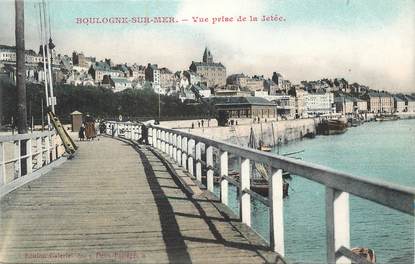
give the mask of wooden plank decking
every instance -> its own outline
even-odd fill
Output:
[[[203,197],[193,198],[188,196],[158,158],[146,148],[136,149],[125,142],[102,137],[100,141],[82,143],[76,157],[44,176],[3,197],[0,206],[0,263],[93,263],[97,262],[142,263],[164,263],[168,262],[187,263],[191,262],[204,263],[262,263],[275,260],[276,254],[270,252],[257,235],[231,216],[221,204]]]

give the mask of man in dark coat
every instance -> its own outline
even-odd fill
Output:
[[[148,139],[148,129],[145,124],[142,124],[141,129],[141,141],[142,143],[147,145],[149,144]]]

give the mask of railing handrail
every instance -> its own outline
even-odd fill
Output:
[[[265,163],[288,171],[299,176],[338,190],[347,192],[356,196],[375,202],[414,216],[414,206],[413,202],[415,195],[415,188],[403,186],[383,181],[377,181],[343,172],[323,166],[304,161],[283,156],[277,156],[273,154],[249,148],[239,146],[219,140],[210,139],[192,134],[182,131],[152,125],[150,127],[177,134],[206,144],[231,153],[237,153],[240,157],[248,158],[254,161]]]
[[[10,142],[18,140],[22,140],[35,139],[40,137],[44,137],[53,135],[56,133],[53,129],[52,131],[41,131],[30,133],[23,134],[5,135],[1,135],[0,138],[0,142]]]
[[[0,136],[0,197],[30,181],[42,174],[48,168],[41,170],[41,169],[49,166],[52,162],[61,158],[64,152],[62,151],[63,143],[54,130],[50,131],[36,132],[31,133]],[[38,171],[40,173],[34,173]]]

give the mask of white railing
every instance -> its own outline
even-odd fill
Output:
[[[21,134],[0,136],[0,189],[4,195],[3,189],[9,185],[20,179],[30,175],[40,169],[48,165],[55,160],[59,159],[64,154],[64,148],[60,138],[56,134],[54,131],[48,131],[44,132],[37,132],[25,134]],[[22,154],[22,149],[26,151]]]
[[[106,132],[108,135],[121,136],[125,137],[129,139],[137,140],[141,137],[141,133],[140,126],[138,123],[126,122],[119,122],[110,121],[106,122]]]
[[[223,204],[228,205],[228,184],[231,183],[239,188],[240,194],[240,218],[246,225],[251,226],[251,198],[257,199],[269,207],[270,239],[270,248],[284,257],[283,184],[283,170],[321,184],[326,187],[326,228],[327,262],[332,263],[370,263],[350,251],[349,194],[374,202],[410,215],[414,217],[414,207],[415,189],[372,180],[337,171],[326,167],[299,160],[272,154],[194,135],[185,132],[153,126],[148,131],[150,145],[167,154],[184,169],[188,171],[197,181],[202,182],[202,166],[206,166],[207,172],[207,189],[212,192],[214,187],[214,167],[213,148],[219,149],[220,199]],[[264,164],[270,169],[269,184],[269,194],[268,199],[250,190],[251,162],[258,162]],[[240,158],[240,182],[228,176],[228,158],[231,154]],[[136,139],[133,133],[127,133],[125,138]],[[206,161],[202,160],[202,151],[206,152]],[[140,131],[138,124],[128,124],[137,126],[136,130]]]

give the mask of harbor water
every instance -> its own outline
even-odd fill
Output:
[[[323,165],[361,177],[408,186],[415,187],[415,119],[395,121],[366,123],[358,127],[349,128],[345,134],[329,136],[318,136],[313,139],[306,139],[290,143],[279,148],[280,153],[287,153],[302,150],[306,151],[296,155],[306,161]],[[287,259],[292,263],[325,263],[326,253],[325,204],[325,190],[323,186],[298,176],[293,176],[290,185],[289,196],[284,201],[285,254]],[[408,215],[350,195],[350,215],[351,247],[366,247],[374,249],[377,257],[377,263],[414,264],[414,218]],[[268,208],[259,202],[252,199],[252,226],[264,239],[269,240]],[[229,198],[231,208],[238,214],[238,194],[236,188],[232,186]]]

